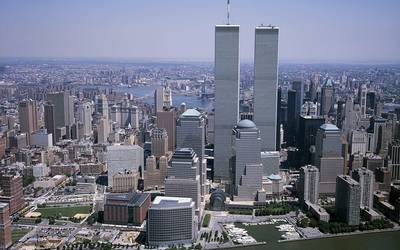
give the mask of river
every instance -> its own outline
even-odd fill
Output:
[[[378,249],[387,250],[400,250],[400,231],[391,232],[371,233],[347,236],[335,237],[318,239],[283,242],[277,242],[280,238],[281,233],[276,230],[274,225],[261,225],[259,226],[240,226],[247,230],[250,236],[254,237],[259,242],[264,241],[268,243],[266,245],[250,246],[243,249],[249,250],[259,250],[263,249],[274,250],[374,250]]]
[[[123,93],[129,93],[134,95],[134,96],[143,98],[143,101],[149,104],[154,104],[154,90],[160,85],[147,85],[145,86],[134,86],[130,88],[126,87],[118,86],[113,86],[112,89]],[[173,94],[172,98],[173,106],[179,108],[181,103],[185,103],[188,108],[200,108],[204,110],[212,110],[212,101],[205,99],[201,99],[195,96],[188,96],[176,94]],[[83,86],[82,89],[89,88],[95,88],[104,89],[110,87],[100,86],[93,87],[91,86]]]

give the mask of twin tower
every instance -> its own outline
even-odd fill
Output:
[[[229,25],[216,25],[215,30],[215,123],[214,169],[215,180],[226,181],[230,181],[229,164],[229,160],[231,156],[231,146],[232,130],[239,120],[240,66],[239,25]],[[277,91],[278,85],[277,81],[278,63],[278,44],[279,28],[272,26],[260,26],[255,28],[254,76],[255,81],[254,92],[254,121],[260,131],[262,151],[276,151],[277,117]]]

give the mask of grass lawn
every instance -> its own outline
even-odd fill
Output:
[[[63,217],[73,217],[76,213],[89,214],[92,210],[91,206],[78,206],[76,207],[53,207],[39,208],[34,212],[39,212],[43,215],[40,217],[45,218],[54,217],[58,217],[59,215]]]
[[[210,220],[211,218],[211,214],[206,214],[204,217],[202,225],[202,227],[208,227],[209,225]]]
[[[14,243],[20,239],[30,231],[31,230],[25,229],[15,229],[17,230],[12,230],[12,243]]]

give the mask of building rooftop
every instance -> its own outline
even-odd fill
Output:
[[[254,122],[250,120],[246,119],[242,120],[237,123],[237,128],[256,128],[256,126]]]
[[[354,186],[355,185],[359,186],[359,183],[355,180],[350,177],[351,176],[345,175],[340,175],[337,177],[345,181],[350,185]]]
[[[278,181],[282,179],[282,177],[280,175],[276,174],[272,174],[268,176],[268,179]]]
[[[194,109],[189,109],[185,111],[181,116],[182,117],[197,117],[201,115],[201,113]]]
[[[319,127],[323,130],[328,131],[339,131],[339,128],[338,127],[334,125],[329,123],[326,123],[322,125]]]
[[[190,206],[193,202],[191,198],[172,197],[162,196],[157,196],[154,200],[151,207],[154,208],[171,208],[186,207]]]
[[[121,202],[121,203],[124,202],[129,203],[127,204],[135,206],[139,206],[151,195],[148,193],[108,193],[106,196],[106,203]]]
[[[240,26],[241,25],[227,24],[220,24],[222,25],[217,25],[214,27],[219,28],[217,27],[226,28],[239,28]]]
[[[262,158],[267,157],[280,157],[280,152],[278,151],[261,151],[261,156]]]
[[[270,25],[264,25],[262,24],[261,26],[257,26],[256,28],[257,30],[261,30],[265,29],[267,30],[280,29],[278,28],[280,27],[269,24]]]

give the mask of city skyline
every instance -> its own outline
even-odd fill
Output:
[[[213,25],[226,23],[226,1],[167,1],[143,1],[112,1],[84,1],[37,1],[33,2],[5,1],[0,2],[0,31],[3,37],[0,46],[0,58],[8,57],[71,58],[150,59],[213,61]],[[400,41],[400,34],[394,31],[400,18],[395,12],[400,3],[392,0],[379,1],[352,1],[348,3],[344,1],[327,2],[315,1],[256,1],[248,2],[236,0],[231,2],[231,24],[241,24],[240,47],[240,58],[246,62],[251,62],[254,54],[254,37],[253,30],[255,26],[273,24],[281,28],[280,45],[280,62],[325,63],[399,63],[400,51],[397,45]]]
[[[0,171],[0,249],[229,249],[233,248],[321,250],[354,249],[397,249],[400,244],[400,63],[388,62],[399,60],[396,7],[400,4],[367,0],[325,2],[314,0],[246,1],[242,0],[166,1],[89,0],[85,1],[48,0],[22,1],[0,2]],[[260,18],[273,20],[260,23]],[[293,62],[287,64],[285,56]]]

